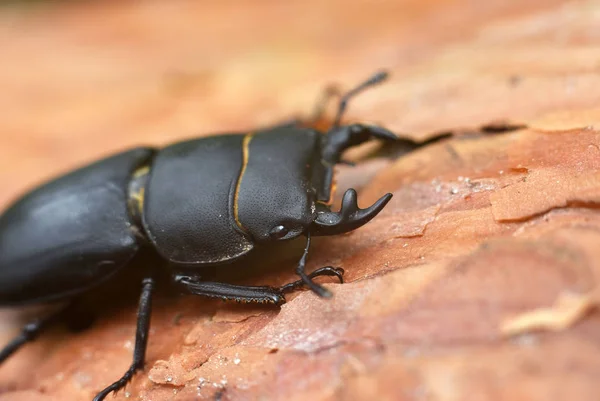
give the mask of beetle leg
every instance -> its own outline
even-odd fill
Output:
[[[175,281],[186,289],[190,293],[211,298],[217,298],[227,301],[232,301],[248,303],[268,303],[277,305],[281,305],[286,302],[284,294],[288,293],[305,285],[304,281],[300,280],[286,284],[280,287],[264,286],[250,286],[236,285],[224,283],[203,281],[196,277],[182,276],[176,276]],[[309,279],[320,276],[336,276],[342,284],[344,269],[327,266],[316,270],[308,275]]]
[[[307,240],[304,252],[296,268],[296,272],[300,277],[301,281],[312,291],[320,297],[327,298],[331,298],[333,294],[328,290],[324,287],[312,281],[310,275],[307,275],[305,271],[305,267],[311,240],[310,237],[310,233],[306,233]]]
[[[340,163],[341,154],[348,148],[359,145],[372,139],[379,139],[397,142],[403,140],[390,131],[384,128],[376,126],[363,124],[352,124],[335,128],[328,132],[322,154],[324,160],[331,164]]]
[[[282,292],[277,288],[269,286],[246,286],[215,282],[203,281],[196,277],[182,276],[177,276],[174,280],[192,294],[213,298],[218,298],[227,301],[234,301],[248,303],[248,302],[257,303],[268,303],[280,305],[286,302]]]
[[[325,266],[314,271],[306,276],[310,279],[315,277],[327,275],[328,276],[335,276],[339,279],[340,283],[344,283],[343,278],[344,271],[342,268],[338,268],[330,266]],[[294,282],[283,285],[278,289],[283,293],[288,293],[293,291],[305,285],[305,282],[301,279]]]
[[[35,340],[42,331],[63,318],[70,309],[72,304],[44,318],[39,318],[25,325],[20,334],[16,337],[0,351],[0,364],[20,348],[27,343]]]
[[[130,367],[121,378],[97,394],[92,401],[102,401],[111,392],[117,391],[125,386],[132,378],[136,371],[142,369],[144,365],[145,356],[147,344],[148,334],[150,326],[151,304],[151,298],[154,287],[154,280],[151,278],[145,278],[142,283],[142,290],[139,301],[135,342],[133,357],[133,361]]]

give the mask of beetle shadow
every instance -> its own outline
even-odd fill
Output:
[[[250,254],[233,263],[193,267],[176,270],[163,260],[151,249],[145,249],[125,268],[120,271],[110,280],[89,291],[77,300],[78,307],[66,323],[72,331],[84,330],[94,322],[91,316],[99,317],[112,316],[119,313],[125,308],[137,308],[143,278],[151,271],[157,284],[153,303],[166,304],[179,302],[182,296],[199,300],[190,302],[199,305],[214,305],[211,299],[183,292],[173,281],[174,274],[185,274],[199,277],[204,281],[212,281],[232,284],[260,286],[264,285],[279,286],[298,279],[295,273],[296,266],[302,255],[305,242],[304,237],[293,240],[265,246],[257,245]]]
[[[302,255],[306,241],[303,236],[294,240],[265,245],[255,244],[253,251],[238,260],[225,264],[183,269],[184,274],[196,275],[200,276],[202,280],[244,285],[271,285],[278,286],[284,284],[291,279],[296,280],[295,269]]]

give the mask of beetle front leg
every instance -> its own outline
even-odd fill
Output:
[[[323,276],[325,275],[330,276],[334,276],[338,278],[340,283],[343,284],[343,277],[344,271],[342,268],[338,268],[331,266],[327,266],[320,268],[307,275],[308,278],[311,279],[318,276]],[[286,293],[291,292],[307,284],[301,279],[294,282],[286,284],[280,287],[279,288],[281,292]]]
[[[307,240],[304,252],[296,268],[296,273],[300,276],[301,282],[305,285],[312,291],[320,297],[325,298],[330,298],[334,295],[324,287],[312,281],[312,278],[310,274],[308,276],[305,272],[306,258],[307,260],[308,252],[310,247],[311,239],[310,233],[306,233]],[[290,284],[293,285],[294,283]]]
[[[246,286],[215,282],[203,281],[199,278],[187,276],[175,276],[175,282],[183,287],[191,294],[213,298],[217,298],[227,301],[232,301],[248,303],[268,303],[278,305],[283,305],[286,301],[284,294],[289,293],[307,284],[302,280],[298,280],[294,282],[286,284],[280,287],[264,286]],[[344,269],[327,266],[314,271],[306,276],[310,279],[321,276],[336,276],[342,284],[343,282]]]
[[[379,139],[396,142],[407,141],[398,137],[392,132],[384,128],[372,125],[358,124],[351,124],[353,125],[341,126],[333,129],[327,133],[325,144],[322,151],[323,159],[332,164],[339,163],[342,153],[348,148],[359,145],[372,139]]]
[[[130,367],[121,378],[97,394],[93,401],[102,401],[109,393],[117,391],[125,386],[132,378],[136,371],[142,369],[144,365],[148,334],[150,326],[151,304],[151,299],[155,281],[151,278],[144,278],[138,309],[135,343],[133,357],[133,361]]]
[[[183,276],[176,276],[174,280],[188,292],[192,294],[212,298],[218,298],[224,301],[232,301],[248,303],[268,303],[280,305],[286,302],[283,292],[279,288],[268,286],[248,286],[238,285],[216,282],[202,281],[199,277]]]

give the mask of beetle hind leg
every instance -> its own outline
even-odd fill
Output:
[[[72,308],[72,303],[70,305],[44,318],[40,318],[26,324],[22,329],[20,334],[16,337],[0,351],[0,363],[4,362],[9,357],[28,342],[32,342],[39,336],[41,332],[64,318]]]

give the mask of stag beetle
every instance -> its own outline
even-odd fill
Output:
[[[366,209],[358,208],[355,189],[345,191],[340,212],[330,211],[334,164],[340,163],[343,150],[374,138],[390,141],[400,140],[391,132],[378,126],[361,124],[341,125],[341,119],[349,99],[359,92],[384,80],[388,73],[379,72],[341,97],[337,114],[331,128],[325,134],[296,122],[253,132],[211,136],[175,143],[162,149],[139,147],[101,160],[42,185],[20,198],[0,216],[0,305],[16,305],[73,299],[104,282],[110,280],[144,248],[149,247],[167,263],[175,285],[192,294],[241,301],[280,304],[285,302],[284,294],[305,285],[320,297],[331,297],[331,292],[312,280],[323,275],[335,276],[342,282],[343,269],[326,266],[307,275],[305,267],[311,236],[337,235],[353,230],[367,223],[380,212],[393,196],[388,193]],[[230,263],[249,253],[258,244],[294,239],[302,235],[306,236],[306,245],[296,269],[299,280],[277,288],[268,286],[245,286],[203,281],[193,272],[200,267]],[[101,401],[110,393],[123,387],[144,364],[151,310],[151,300],[156,278],[151,271],[143,279],[139,305],[133,362],[124,375],[97,395],[93,401]],[[57,314],[28,323],[19,335],[0,352],[0,363],[58,319]]]

